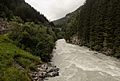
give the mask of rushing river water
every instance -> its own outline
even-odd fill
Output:
[[[56,42],[56,49],[54,49],[53,54],[54,55],[53,60],[53,64],[60,68],[60,76],[53,78],[47,78],[49,79],[45,81],[120,81],[120,61],[114,58],[107,56],[104,55],[93,51],[89,51],[89,49],[85,47],[79,47],[79,46],[66,43],[64,39],[61,39]]]

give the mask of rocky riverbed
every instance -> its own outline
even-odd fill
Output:
[[[59,76],[59,68],[58,68],[50,63],[44,63],[46,64],[42,64],[37,66],[37,70],[33,72],[29,73],[30,77],[31,77],[32,81],[44,81],[44,79],[46,79],[48,77],[52,77]]]

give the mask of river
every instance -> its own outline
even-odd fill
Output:
[[[120,81],[120,61],[112,57],[104,55],[105,54],[98,53],[94,51],[90,51],[88,48],[84,47],[80,47],[80,46],[67,43],[66,42],[64,39],[61,39],[56,42],[56,49],[54,49],[53,54],[54,56],[52,60],[54,65],[55,65],[60,68],[60,75],[56,77],[52,78],[47,78],[49,79],[45,81]]]

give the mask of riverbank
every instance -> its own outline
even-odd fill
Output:
[[[46,78],[51,77],[59,76],[59,68],[58,68],[50,63],[45,63],[37,66],[37,70],[33,72],[29,73],[30,77],[31,77],[32,81],[44,81]]]
[[[7,35],[0,35],[0,81],[40,81],[42,80],[37,80],[39,79],[43,79],[47,77],[53,77],[58,75],[58,71],[59,69],[53,65],[48,63],[43,64],[43,62],[39,56],[36,56],[20,48],[15,44],[14,43],[13,41],[9,39]],[[32,75],[34,76],[29,76]],[[37,78],[37,79],[33,79],[36,78]]]

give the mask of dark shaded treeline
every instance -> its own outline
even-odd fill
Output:
[[[120,1],[118,0],[87,0],[85,4],[81,7],[81,10],[80,9],[77,10],[77,14],[74,15],[74,18],[72,17],[71,16],[70,23],[66,23],[65,28],[65,36],[66,40],[71,40],[71,37],[78,36],[78,40],[80,45],[83,45],[88,47],[94,50],[96,50],[104,53],[108,55],[115,56],[115,57],[120,58]],[[81,11],[79,12],[78,12],[79,10]]]
[[[118,57],[120,57],[120,17],[119,19],[120,15],[120,1],[118,0],[87,0],[86,3],[81,11],[78,21],[79,21],[78,32],[79,35],[78,35],[81,40],[81,44],[84,45],[88,46],[89,47],[94,50],[105,52],[107,54],[112,55]]]
[[[26,22],[27,20],[27,22],[31,22],[32,21],[36,23],[40,22],[45,24],[49,24],[49,22],[44,15],[41,14],[32,7],[27,3],[23,0],[0,0],[0,17],[2,17],[10,19],[14,16],[17,16],[22,17],[20,18]]]

